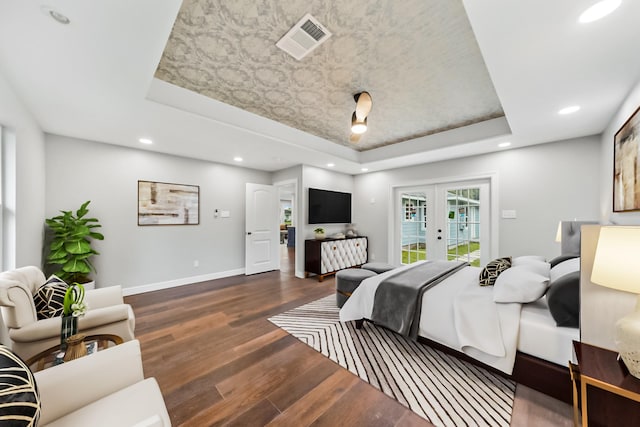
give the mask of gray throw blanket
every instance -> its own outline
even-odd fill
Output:
[[[429,289],[439,283],[447,277],[470,264],[460,261],[429,261],[416,265],[392,275],[381,282],[376,290],[372,315],[372,321],[393,331],[417,340],[421,307],[422,295]]]

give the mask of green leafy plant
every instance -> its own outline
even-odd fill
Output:
[[[324,228],[320,227],[314,229],[314,233],[318,234],[322,234],[326,232],[325,231]]]
[[[47,259],[48,264],[60,265],[60,271],[54,273],[68,283],[85,283],[90,281],[89,274],[96,271],[89,257],[100,254],[91,247],[91,239],[103,240],[105,236],[93,230],[101,227],[97,218],[87,218],[89,201],[87,201],[74,213],[70,211],[59,211],[63,214],[46,220],[46,224],[53,230],[55,236],[50,246],[50,253]]]

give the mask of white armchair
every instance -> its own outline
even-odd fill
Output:
[[[0,305],[4,323],[7,328],[13,351],[26,361],[35,355],[54,346],[59,343],[61,330],[61,317],[38,320],[33,297],[38,288],[45,282],[46,278],[38,267],[28,266],[0,273]],[[78,319],[78,331],[88,335],[108,334],[119,335],[125,342],[134,339],[135,318],[131,307],[124,303],[121,287],[117,286],[86,291],[85,300],[90,307],[85,315]]]
[[[134,340],[66,363],[49,368],[34,374],[40,397],[41,409],[39,425],[43,427],[130,427],[171,427],[171,422],[159,386],[154,378],[144,379],[139,342]]]

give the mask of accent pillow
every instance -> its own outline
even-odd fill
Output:
[[[568,260],[571,259],[578,257],[580,255],[560,255],[549,261],[551,268],[553,268],[560,263]]]
[[[495,281],[501,273],[511,267],[511,257],[502,257],[489,262],[482,270],[479,277],[479,282],[480,286],[489,286],[494,285]]]
[[[555,280],[552,280],[547,294],[547,302],[552,316],[558,326],[578,328],[579,326],[580,300],[580,271],[574,271],[563,275]]]
[[[529,303],[537,300],[543,296],[547,290],[549,285],[549,278],[537,272],[534,266],[525,265],[521,266],[512,267],[505,271],[496,279],[493,291],[493,301],[499,303]]]
[[[515,267],[526,266],[535,271],[539,274],[549,278],[550,272],[550,264],[545,261],[531,257],[519,257],[513,260],[512,266]]]
[[[550,278],[553,283],[555,281],[564,275],[573,272],[580,270],[580,258],[576,257],[562,262],[553,267],[550,272]]]
[[[37,290],[34,296],[34,302],[37,314],[39,320],[61,316],[63,314],[64,302],[64,297],[69,285],[55,275],[51,275],[47,281]]]
[[[29,427],[36,426],[39,419],[41,407],[37,387],[32,373],[28,366],[15,354],[8,348],[0,344],[0,416],[1,424],[19,427]]]
[[[539,261],[546,262],[546,258],[542,256],[528,255],[524,256],[513,257],[512,263],[514,266],[518,264],[522,264],[526,263]]]

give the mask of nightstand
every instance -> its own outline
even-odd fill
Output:
[[[574,341],[573,345],[577,357],[578,365],[570,366],[572,381],[580,380],[580,387],[582,407],[582,426],[585,427],[589,425],[588,398],[588,392],[594,393],[598,389],[619,396],[629,401],[640,402],[640,380],[630,375],[627,369],[622,361],[618,361],[616,352],[587,344]],[[608,413],[603,418],[606,425],[621,425],[625,422],[629,422],[629,425],[636,425],[640,419],[640,412],[636,403],[615,401],[611,399],[615,405],[615,409],[606,411]],[[610,399],[597,398],[589,401],[592,404],[596,403],[610,406]],[[577,414],[577,397],[574,392],[574,413]],[[599,406],[598,412],[603,412]]]

